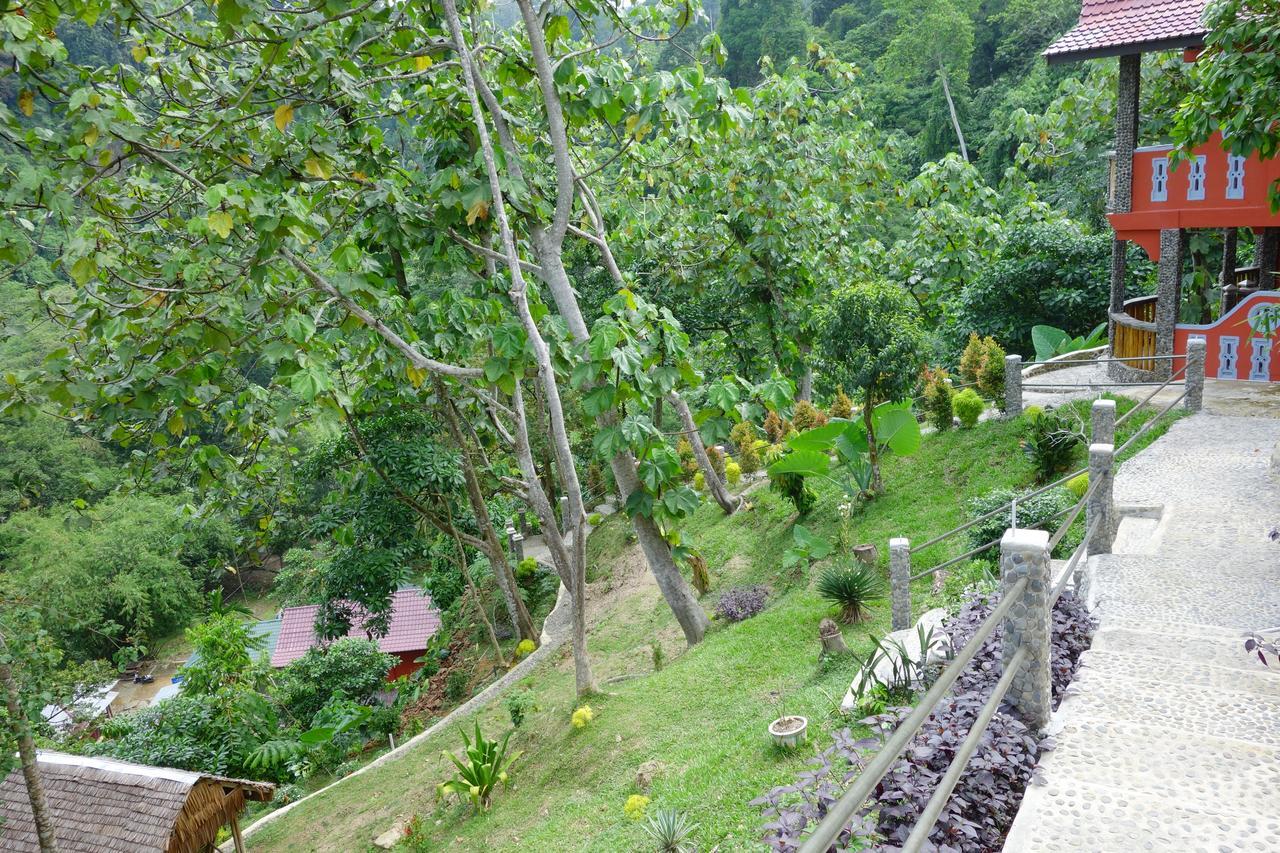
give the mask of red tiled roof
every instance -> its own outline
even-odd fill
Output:
[[[1201,16],[1209,0],[1084,0],[1078,24],[1044,51],[1050,63],[1138,52],[1140,48],[1155,50],[1193,47],[1202,44],[1205,31]]]
[[[439,610],[434,608],[430,598],[418,587],[405,587],[393,594],[388,633],[376,641],[383,652],[394,653],[420,651],[426,648],[427,640],[441,628],[441,615]],[[302,656],[317,643],[313,626],[319,609],[319,605],[307,605],[283,609],[279,637],[270,660],[272,667],[283,667]],[[365,619],[356,619],[348,633],[347,637],[368,638],[362,627]]]

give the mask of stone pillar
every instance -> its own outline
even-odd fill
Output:
[[[1185,381],[1186,395],[1184,402],[1186,410],[1193,413],[1201,410],[1202,406],[1205,375],[1206,341],[1203,336],[1193,336],[1188,339],[1187,350],[1187,364],[1185,374]]]
[[[1089,487],[1095,489],[1086,505],[1086,527],[1091,526],[1096,518],[1101,520],[1087,547],[1089,555],[1111,553],[1116,523],[1113,496],[1113,468],[1114,444],[1092,443],[1089,448]]]
[[[1112,187],[1108,205],[1108,212],[1126,213],[1131,211],[1133,172],[1133,154],[1137,144],[1140,85],[1140,55],[1134,54],[1119,57]],[[1110,272],[1110,313],[1122,313],[1127,272],[1127,241],[1113,239]],[[1114,325],[1108,314],[1109,330],[1109,343],[1114,346]]]
[[[1020,416],[1022,412],[1022,357],[1018,355],[1007,355],[1005,359],[1005,386],[1004,390],[1005,398],[1005,418],[1010,419]]]
[[[559,496],[558,502],[559,517],[562,529],[567,532],[569,528],[568,508],[569,504],[567,496]]]
[[[1002,594],[1006,596],[1017,582],[1026,577],[1028,583],[1022,595],[1013,603],[1004,620],[1002,644],[1002,665],[1008,667],[1016,652],[1022,648],[1028,655],[1019,674],[1014,677],[1006,699],[1024,722],[1035,732],[1043,732],[1049,724],[1052,706],[1050,671],[1051,646],[1049,600],[1053,582],[1048,548],[1049,532],[1029,529],[1015,530],[1006,530],[1001,542],[1001,574]]]
[[[1183,257],[1183,243],[1181,229],[1162,229],[1160,236],[1160,259],[1158,267],[1158,281],[1155,323],[1156,327],[1156,356],[1173,355],[1174,335],[1180,304]],[[1155,361],[1155,373],[1159,379],[1168,379],[1172,371],[1171,363],[1168,359]]]
[[[1262,229],[1258,239],[1258,249],[1256,255],[1259,268],[1259,290],[1271,290],[1276,289],[1276,282],[1275,275],[1280,265],[1280,228],[1271,227]]]
[[[1091,408],[1091,444],[1114,444],[1116,415],[1116,403],[1112,400],[1095,400]]]
[[[508,525],[505,531],[507,539],[508,549],[510,557],[513,563],[518,563],[520,558],[517,555],[516,528],[512,525]]]
[[[521,533],[517,532],[511,537],[511,547],[514,562],[518,565],[524,558],[523,542],[525,538]]]
[[[902,630],[912,626],[912,607],[910,586],[911,564],[909,538],[892,538],[889,543],[889,567],[891,591],[892,630]]]

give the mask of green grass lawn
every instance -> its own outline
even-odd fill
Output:
[[[854,671],[852,660],[819,669],[817,625],[831,610],[811,589],[817,571],[784,573],[780,568],[795,519],[790,505],[763,487],[750,493],[751,508],[727,519],[713,506],[704,506],[686,527],[685,541],[700,549],[709,562],[713,587],[703,602],[710,609],[723,589],[747,583],[767,583],[774,592],[764,613],[736,625],[715,625],[704,642],[685,652],[672,616],[651,583],[643,583],[624,519],[612,517],[589,540],[593,578],[611,589],[588,637],[597,677],[637,676],[605,684],[603,693],[588,700],[596,719],[582,730],[572,728],[573,676],[567,650],[523,682],[535,695],[538,709],[511,738],[511,748],[522,752],[511,773],[511,789],[500,791],[489,814],[471,815],[469,807],[439,800],[434,787],[449,775],[441,750],[460,747],[458,726],[433,736],[408,753],[303,804],[250,838],[252,850],[362,850],[399,817],[419,815],[427,834],[423,849],[593,851],[648,849],[639,824],[624,816],[623,803],[638,790],[635,773],[645,762],[660,762],[650,789],[651,809],[674,806],[698,823],[697,849],[759,849],[759,811],[748,802],[771,787],[792,781],[813,753],[829,744],[829,733],[850,723],[837,708]],[[884,568],[889,537],[905,535],[919,542],[965,521],[964,501],[999,487],[1030,485],[1033,469],[1018,446],[1022,423],[991,421],[973,429],[928,436],[915,457],[887,459],[884,470],[887,494],[861,507],[851,519],[850,541],[877,543]],[[810,718],[810,744],[790,755],[773,749],[765,729],[781,708]],[[840,525],[836,507],[845,498],[833,485],[819,482],[817,506],[804,524],[834,541]],[[888,604],[878,607],[869,621],[844,630],[851,649],[866,652],[870,636],[888,631]],[[501,735],[512,725],[500,700],[477,716],[487,735]],[[955,537],[928,555],[938,561],[963,550],[963,537]],[[650,646],[661,640],[669,661],[661,671],[652,671]]]

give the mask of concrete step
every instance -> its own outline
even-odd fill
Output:
[[[1255,630],[1280,625],[1280,554],[1278,550],[1275,560],[1261,563],[1257,561],[1182,559],[1133,555],[1096,555],[1090,558],[1090,601],[1095,604],[1094,613],[1104,626],[1113,626],[1139,621],[1168,625],[1171,630],[1179,623],[1210,624],[1226,629]]]
[[[1087,667],[1079,670],[1055,715],[1055,726],[1073,723],[1114,721],[1142,725],[1160,725],[1174,738],[1187,738],[1201,735],[1243,741],[1263,747],[1280,747],[1280,698],[1251,691],[1166,682],[1147,676],[1134,676],[1115,671]]]
[[[1066,785],[1070,782],[1124,789],[1134,796],[1187,804],[1214,814],[1254,814],[1258,792],[1280,788],[1280,749],[1235,740],[1205,736],[1177,736],[1156,722],[1136,723],[1090,720],[1068,722],[1050,739],[1054,746],[1042,754],[1036,775],[1050,785]]]
[[[1257,658],[1244,650],[1242,633],[1184,624],[1171,631],[1168,627],[1136,622],[1123,626],[1101,627],[1095,631],[1090,652],[1112,652],[1150,657],[1157,656],[1172,658],[1189,663],[1254,672],[1265,671],[1280,677],[1280,666],[1264,667]]]
[[[1150,649],[1134,649],[1127,652],[1092,648],[1081,656],[1081,666],[1089,668],[1092,675],[1105,674],[1137,679],[1147,678],[1173,685],[1205,687],[1217,690],[1234,690],[1280,700],[1280,673],[1264,666],[1237,643],[1235,651],[1249,665],[1240,667],[1222,666],[1202,661],[1188,660],[1171,653],[1162,654]]]
[[[1130,792],[1123,788],[1089,784],[1072,779],[1029,787],[1003,849],[1007,853],[1128,853],[1135,850],[1156,853],[1235,853],[1239,851],[1280,851],[1280,818],[1269,816],[1269,801],[1260,793],[1255,795],[1249,811],[1219,814],[1184,801],[1174,803],[1159,795]]]

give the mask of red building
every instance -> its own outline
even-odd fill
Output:
[[[364,628],[365,619],[356,619],[346,636],[375,640],[380,650],[398,657],[399,661],[387,675],[388,682],[413,672],[422,665],[415,660],[425,653],[429,639],[441,629],[441,613],[433,605],[429,596],[417,587],[404,587],[393,595],[389,628],[384,637],[373,637]],[[305,605],[282,610],[279,636],[270,658],[271,667],[285,667],[319,644],[313,629],[319,605]]]
[[[1280,359],[1272,358],[1276,342],[1253,332],[1247,317],[1280,298],[1276,291],[1277,252],[1280,247],[1280,216],[1270,211],[1267,188],[1280,176],[1280,160],[1234,155],[1224,148],[1220,132],[1192,151],[1190,159],[1175,165],[1171,159],[1172,145],[1139,145],[1140,60],[1145,52],[1183,50],[1185,62],[1195,62],[1207,34],[1202,19],[1208,0],[1084,0],[1078,24],[1044,52],[1050,64],[1118,56],[1119,69],[1108,217],[1114,231],[1109,314],[1112,355],[1129,360],[1129,369],[1113,364],[1119,373],[1135,372],[1165,378],[1179,367],[1189,338],[1203,336],[1207,344],[1206,374],[1214,378],[1280,382]],[[1224,255],[1220,278],[1222,298],[1218,322],[1195,326],[1178,323],[1187,235],[1193,230],[1210,230],[1222,236]],[[1126,246],[1132,241],[1158,263],[1159,283],[1156,295],[1125,300]],[[1236,267],[1236,245],[1241,228],[1255,234],[1257,264],[1246,268]]]

